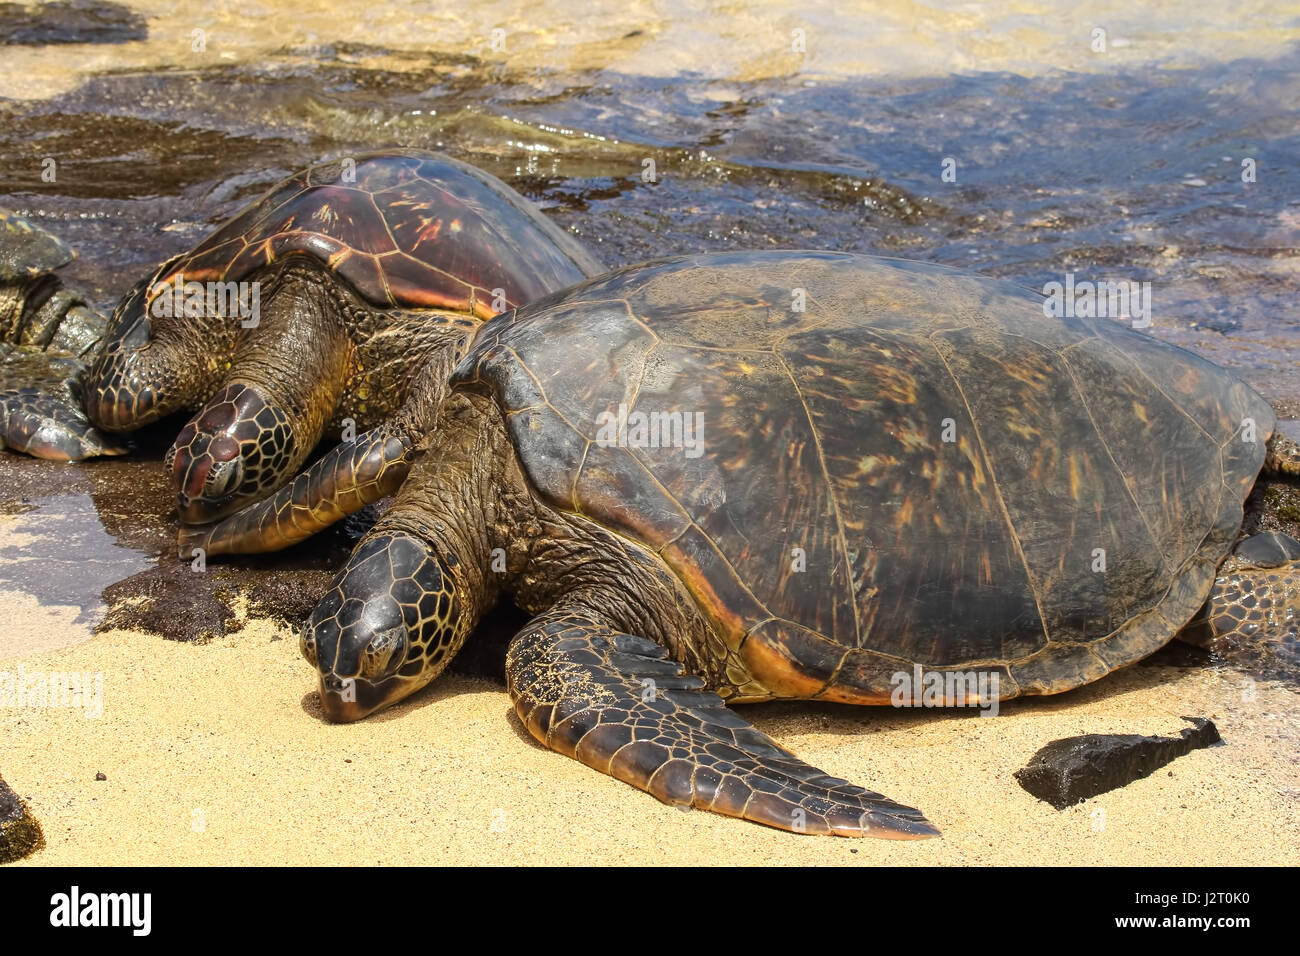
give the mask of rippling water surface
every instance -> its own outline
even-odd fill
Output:
[[[41,32],[0,22],[0,58],[0,203],[39,217],[82,251],[70,274],[107,306],[152,263],[186,247],[280,176],[319,158],[396,145],[441,149],[490,169],[542,204],[613,265],[659,255],[711,249],[814,246],[929,259],[1001,275],[1035,287],[1073,271],[1078,278],[1151,281],[1155,332],[1237,367],[1291,417],[1300,416],[1300,378],[1294,362],[1300,215],[1300,8],[1293,4],[1092,4],[1083,12],[1067,0],[1016,4],[890,2],[848,13],[842,5],[791,3],[485,3],[466,10],[430,3],[161,3],[103,4],[90,32],[57,21]],[[83,39],[90,34],[122,42],[40,45],[12,40]],[[653,161],[657,182],[642,181],[646,162]],[[49,158],[57,164],[54,182],[42,179]]]
[[[0,202],[42,221],[82,253],[66,276],[105,309],[154,263],[189,246],[276,180],[314,160],[396,145],[439,149],[493,171],[540,204],[612,266],[660,255],[721,249],[820,247],[933,260],[1002,276],[1035,288],[1063,277],[1151,282],[1153,333],[1236,368],[1290,418],[1300,418],[1297,311],[1300,286],[1300,7],[1295,4],[1056,2],[845,4],[624,2],[354,3],[158,1],[91,5],[78,22],[0,15]]]

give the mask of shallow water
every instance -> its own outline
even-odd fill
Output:
[[[43,604],[71,606],[80,610],[73,623],[94,623],[103,590],[128,575],[145,570],[151,563],[143,553],[124,547],[104,528],[90,494],[67,493],[29,499],[21,518],[5,526],[4,544],[0,546],[0,590],[17,589],[33,595]]]
[[[1033,288],[1065,278],[1150,282],[1153,333],[1237,369],[1288,418],[1300,418],[1300,333],[1295,312],[1300,269],[1300,5],[1167,4],[1026,2],[1007,12],[986,4],[889,2],[847,15],[841,5],[781,2],[686,4],[497,2],[460,10],[429,3],[211,5],[187,2],[101,5],[99,29],[112,43],[39,46],[13,39],[85,39],[85,24],[0,25],[0,156],[0,204],[38,219],[82,253],[64,276],[105,310],[156,262],[187,247],[282,176],[318,159],[392,146],[439,149],[488,169],[543,206],[610,265],[702,250],[819,247],[932,260],[1009,278]],[[344,533],[320,553],[290,555],[274,566],[322,579],[321,553],[337,557],[351,539]],[[139,506],[159,526],[144,551],[165,555],[167,496],[159,494]],[[228,567],[225,587],[253,586],[271,563],[250,572]],[[9,462],[3,499],[12,499],[22,472],[47,466]],[[1095,50],[1096,27],[1105,28],[1106,50]],[[218,631],[231,618],[209,609]]]
[[[1300,417],[1300,376],[1293,361],[1300,210],[1300,7],[1254,5],[1222,12],[1211,3],[1090,7],[1089,16],[1109,24],[1107,52],[1092,52],[1090,30],[1068,3],[1035,3],[998,15],[981,5],[887,4],[868,15],[835,17],[795,4],[711,5],[714,17],[686,17],[675,4],[610,5],[595,18],[554,5],[492,3],[455,17],[427,4],[364,4],[312,13],[305,4],[276,3],[224,13],[207,5],[134,5],[149,20],[146,42],[3,47],[5,90],[53,95],[0,101],[0,202],[45,221],[82,251],[69,275],[106,307],[150,264],[189,245],[279,177],[323,157],[397,145],[442,149],[503,177],[593,244],[609,265],[662,255],[710,249],[813,246],[930,259],[1004,276],[1034,287],[1063,277],[1151,282],[1153,331],[1238,368],[1291,417]],[[793,29],[805,29],[806,55],[781,54]],[[183,39],[205,29],[209,48],[196,54]],[[657,183],[641,181],[645,161],[654,161]],[[491,50],[493,28],[505,30],[503,51]],[[55,161],[56,182],[41,180],[47,158]],[[1254,162],[1254,183],[1243,182],[1243,161]],[[945,158],[957,180],[943,181]]]

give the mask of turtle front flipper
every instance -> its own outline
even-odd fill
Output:
[[[95,428],[83,412],[81,381],[86,368],[83,360],[65,351],[61,342],[56,351],[47,351],[40,347],[0,345],[0,447],[54,461],[77,461],[98,456],[124,454],[127,449]],[[93,335],[93,325],[81,322],[78,326]]]
[[[76,405],[63,402],[36,388],[0,389],[0,449],[10,449],[43,459],[58,461],[78,461],[99,456],[125,454],[127,449],[113,442],[93,427]]]
[[[648,639],[614,631],[585,612],[555,609],[535,619],[512,640],[507,658],[507,682],[518,715],[533,736],[544,745],[651,794],[666,803],[700,808],[794,832],[909,839],[936,836],[939,832],[917,811],[812,767],[778,745],[724,705],[720,697],[703,689],[703,680],[688,674],[658,645]]]
[[[392,423],[386,423],[359,436],[355,441],[340,444],[272,496],[212,525],[181,526],[178,538],[181,559],[189,560],[200,547],[206,555],[273,552],[291,546],[330,526],[344,517],[395,493],[410,471],[412,444],[410,438]]]
[[[85,359],[97,349],[106,329],[105,320],[86,304],[80,295],[64,287],[54,272],[76,258],[72,250],[58,238],[22,218],[0,208],[0,447],[51,460],[72,461],[103,455],[123,454],[125,449],[98,433],[84,414],[80,383],[86,369]]]
[[[395,493],[406,478],[418,450],[424,446],[447,390],[447,377],[464,344],[453,338],[448,346],[436,351],[417,372],[405,402],[392,419],[347,442],[341,443],[273,495],[211,525],[181,526],[178,538],[181,560],[189,560],[200,547],[207,555],[274,552],[300,542],[361,509]]]

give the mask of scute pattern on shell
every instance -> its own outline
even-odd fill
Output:
[[[504,289],[506,309],[530,301],[555,288],[555,274],[571,274],[574,283],[586,277],[574,264],[587,267],[586,276],[600,271],[587,252],[531,205],[469,165],[420,151],[390,151],[356,157],[354,166],[335,161],[319,164],[277,186],[266,198],[229,222],[189,253],[169,263],[151,279],[149,286],[176,281],[238,281],[260,268],[294,255],[309,256],[327,265],[373,305],[383,308],[435,308],[466,311],[485,319],[495,314],[493,290]],[[519,215],[532,222],[537,232],[520,231],[517,226]]]
[[[650,263],[603,276],[488,323],[453,380],[495,395],[531,483],[549,505],[587,517],[660,553],[746,662],[755,681],[738,699],[780,693],[856,702],[888,701],[891,675],[919,663],[933,669],[977,668],[999,673],[1002,697],[1067,690],[1145,655],[1169,639],[1200,607],[1239,528],[1244,500],[1263,461],[1274,413],[1256,393],[1220,368],[1107,319],[1045,318],[1041,297],[1011,284],[932,265],[841,254],[776,252],[715,255]],[[697,458],[678,447],[619,447],[597,443],[602,415],[622,406],[631,411],[702,416],[702,449]],[[1245,419],[1254,420],[1257,442],[1242,440]],[[806,296],[806,311],[792,311],[796,288]]]

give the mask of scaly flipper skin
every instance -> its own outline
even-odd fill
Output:
[[[410,470],[411,441],[392,423],[386,423],[349,442],[338,445],[272,497],[247,508],[212,526],[182,526],[179,532],[180,557],[188,560],[199,547],[208,555],[274,552],[298,543],[348,515],[395,493]]]
[[[1220,570],[1209,599],[1206,618],[1213,649],[1237,665],[1266,676],[1276,673],[1293,674],[1300,665],[1300,542],[1280,533],[1266,532],[1244,540]]]
[[[446,392],[447,375],[465,347],[467,336],[458,341],[451,339],[427,361],[414,380],[407,400],[393,419],[358,436],[355,440],[341,443],[271,497],[247,507],[214,525],[181,528],[178,537],[181,560],[188,560],[199,547],[208,555],[274,552],[298,543],[337,521],[395,493],[406,478],[429,423],[434,420]]]
[[[816,769],[780,747],[731,710],[652,640],[613,631],[586,612],[554,609],[534,620],[513,639],[507,657],[507,681],[517,714],[534,737],[544,745],[647,792],[668,804],[691,806],[793,832],[912,839],[940,835],[920,812]]]
[[[1217,579],[1210,601],[1210,622],[1215,639],[1259,640],[1263,635],[1273,635],[1274,640],[1288,640],[1295,644],[1300,638],[1300,562],[1292,562],[1279,568],[1245,570],[1226,574]]]
[[[126,449],[113,443],[94,428],[75,405],[61,402],[35,388],[0,390],[0,449],[11,449],[39,458],[56,461],[78,461],[98,456],[125,454]]]
[[[58,238],[22,218],[0,208],[0,447],[51,460],[76,461],[100,455],[122,454],[125,450],[94,429],[82,410],[80,382],[85,370],[83,357],[94,351],[105,331],[105,320],[85,305],[80,295],[63,287],[54,272],[76,257],[72,250]]]

